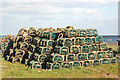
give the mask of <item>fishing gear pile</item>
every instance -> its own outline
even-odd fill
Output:
[[[117,63],[118,60],[117,59],[113,54],[113,52],[111,48],[105,43],[102,36],[98,35],[98,31],[95,29],[74,29],[74,27],[72,26],[68,26],[65,28],[59,28],[55,29],[50,27],[51,28],[38,28],[40,29],[33,27],[29,28],[28,30],[25,28],[20,29],[17,35],[13,37],[12,35],[8,34],[4,40],[4,44],[2,48],[3,56],[5,59],[13,63],[18,62],[22,63],[32,68],[50,69],[54,69],[67,68],[79,66],[81,67],[96,66],[102,64],[108,64]]]

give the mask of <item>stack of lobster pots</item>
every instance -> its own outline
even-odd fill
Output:
[[[54,29],[50,27],[51,28],[39,28],[39,29],[32,27],[28,30],[25,28],[20,29],[17,35],[13,37],[12,38],[9,34],[8,38],[7,36],[8,42],[4,47],[3,45],[3,57],[7,60],[13,62],[18,62],[18,61],[26,65],[26,66],[30,66],[32,68],[50,69],[54,69],[67,68],[81,66],[79,67],[97,66],[95,65],[106,64],[116,63],[118,62],[117,58],[113,55],[113,51],[112,50],[104,41],[102,36],[98,35],[98,31],[95,29],[74,29],[74,27],[72,26],[68,26],[65,28],[60,28]]]

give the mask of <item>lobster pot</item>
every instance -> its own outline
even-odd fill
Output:
[[[104,41],[102,36],[99,35],[95,37],[96,39],[96,43],[102,43]]]
[[[91,29],[86,29],[87,32],[87,36],[90,37],[92,36],[92,32]]]
[[[77,60],[80,61],[87,60],[88,54],[89,53],[80,53],[78,54],[77,55]]]
[[[95,53],[91,52],[93,53],[88,53],[88,59],[90,60],[94,60],[95,58]]]
[[[69,51],[70,49],[70,53],[74,54],[78,54],[80,52],[79,48],[79,44],[78,46],[74,45],[70,46],[70,47]]]
[[[37,31],[37,36],[41,38],[44,37],[42,35],[43,31],[39,28]]]
[[[29,44],[25,42],[24,41],[21,45],[20,43],[20,49],[25,49],[25,50],[29,48]]]
[[[42,50],[42,48],[41,48],[37,46],[36,46],[34,50],[34,53],[36,53],[40,55]]]
[[[87,35],[87,31],[85,29],[81,29],[79,32],[79,36],[82,37],[86,37]]]
[[[33,60],[33,52],[32,54],[29,50],[28,52],[24,54],[23,59],[28,59],[32,58]]]
[[[15,43],[23,42],[24,41],[24,37],[22,36],[17,36],[15,40]]]
[[[40,41],[41,43],[42,39],[38,37],[35,37],[33,40],[33,44],[39,46],[40,46],[39,43]]]
[[[84,38],[82,37],[83,38],[79,37],[76,37],[75,39],[75,43],[73,44],[78,45],[83,45],[84,43]]]
[[[40,62],[44,62],[47,56],[42,54],[38,56],[38,61]]]
[[[34,52],[34,49],[37,47],[35,45],[31,44],[29,44],[29,46],[28,50],[32,52]]]
[[[31,43],[32,41],[32,37],[30,36],[25,36],[24,41],[24,42]]]
[[[92,43],[92,39],[90,37],[86,37],[84,40],[84,44],[87,45],[91,45]]]
[[[90,51],[89,46],[90,45],[83,45],[81,48],[81,52],[86,53],[88,53]]]
[[[17,49],[16,48],[15,57],[23,56],[25,54],[25,50]]]
[[[66,55],[66,61],[75,61],[76,59],[76,58],[75,54],[72,54],[70,53]]]
[[[100,60],[101,62],[101,64],[110,64],[110,60],[107,58],[102,59]]]
[[[40,60],[39,59],[39,57],[40,55],[36,53],[35,55],[34,53],[33,59],[36,61]]]
[[[100,65],[100,60],[94,60],[93,65],[96,66]]]
[[[92,61],[88,60],[84,61],[83,62],[83,67],[87,67],[92,65]]]
[[[71,66],[69,62],[64,62],[60,65],[62,65],[62,68],[70,68]]]
[[[52,53],[52,49],[48,47],[40,47],[41,53],[42,54],[51,54]]]
[[[95,29],[87,29],[87,36],[97,36],[98,35],[98,31]]]
[[[104,52],[102,51],[97,51],[97,55],[96,53],[97,56],[95,56],[99,59],[104,58]]]
[[[51,63],[47,62],[46,69],[53,69],[51,70],[56,69],[60,69],[61,67],[62,66],[58,63]]]
[[[28,30],[25,28],[21,28],[23,29],[20,29],[17,35],[21,36],[25,36],[28,35]]]
[[[64,60],[64,55],[54,54],[51,55],[52,61],[53,62],[63,62]]]
[[[113,56],[113,51],[109,50],[103,52],[105,52],[105,57],[108,58],[112,58]]]
[[[47,39],[47,37],[49,33],[48,31],[44,31],[42,34],[42,37]]]
[[[60,32],[62,31],[58,32],[60,31],[56,31],[52,32],[49,32],[47,35],[47,39],[56,40],[59,38],[62,38],[63,36],[62,32],[61,34]]]
[[[78,61],[71,61],[73,62],[69,62],[71,67],[76,67],[81,66],[80,62]]]
[[[90,50],[91,52],[94,51],[98,51],[99,49],[99,48],[98,44],[93,44],[90,46]]]
[[[91,37],[93,45],[94,44],[96,43],[96,38],[95,37]]]
[[[54,41],[52,40],[42,39],[42,46],[47,47],[53,47],[54,45]]]
[[[35,37],[37,34],[37,29],[33,27],[31,27],[30,29],[29,27],[28,33],[30,36]]]
[[[54,48],[54,52],[62,55],[67,55],[69,52],[69,48],[64,46],[63,47],[57,46]]]
[[[34,69],[38,69],[42,68],[42,63],[35,61],[30,61],[31,68]]]
[[[69,47],[69,46],[73,45],[73,43],[71,39],[72,38],[60,38],[58,41],[58,46],[65,46]]]
[[[74,29],[70,29],[72,30],[67,29],[66,31],[65,29],[63,36],[67,38],[70,37],[68,38],[72,37],[75,37],[76,35],[76,30]]]
[[[113,64],[118,62],[118,59],[116,58],[112,58],[110,60],[112,65]]]
[[[100,49],[103,50],[108,50],[108,46],[107,43],[101,43],[100,45]]]

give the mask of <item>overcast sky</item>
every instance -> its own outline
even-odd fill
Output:
[[[44,28],[51,27],[55,28],[60,27],[64,27],[69,26],[67,25],[74,26],[77,30],[77,28],[81,28],[85,29],[90,28],[94,28],[98,29],[100,35],[101,34],[118,34],[118,1],[120,0],[0,0],[0,17],[2,17],[2,19],[0,19],[0,25],[3,27],[0,27],[0,33],[5,34],[17,34],[20,28],[25,27],[28,29],[31,27]]]

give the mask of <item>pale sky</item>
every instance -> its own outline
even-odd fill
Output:
[[[2,19],[0,19],[0,33],[5,34],[11,34],[16,35],[18,32],[20,28],[25,27],[28,29],[31,27],[44,28],[51,27],[56,28],[60,27],[63,28],[69,25],[72,26],[74,26],[77,30],[79,27],[79,29],[83,28],[84,29],[92,28],[96,28],[98,31],[100,35],[117,34],[118,34],[118,1],[120,0],[0,0],[1,4],[0,5],[0,17],[2,17]]]

